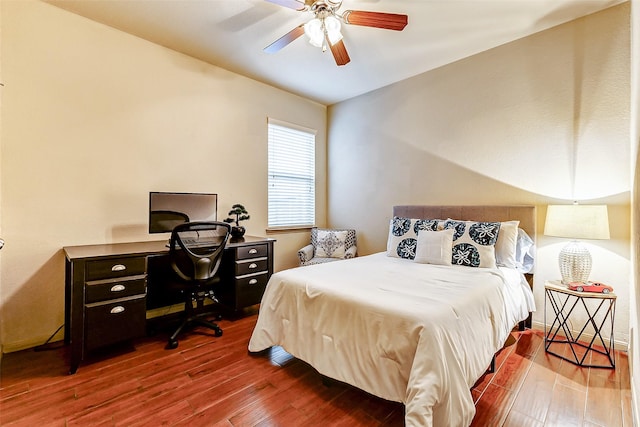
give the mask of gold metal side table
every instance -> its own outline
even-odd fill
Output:
[[[615,369],[614,344],[614,331],[615,309],[617,296],[613,293],[606,294],[602,293],[582,292],[573,291],[559,281],[545,281],[545,310],[544,314],[545,334],[545,351],[579,366],[587,367]],[[570,318],[575,309],[582,307],[588,319],[576,335],[570,326]],[[588,363],[587,356],[595,352],[605,356],[609,364],[598,364]],[[554,343],[565,344],[569,346],[570,351],[566,351],[565,355],[556,353],[550,346]],[[547,329],[547,301],[551,305],[554,315],[551,325]],[[593,336],[589,339],[585,333],[590,325],[591,329],[587,332],[593,332]],[[608,340],[602,336],[602,332],[609,332]],[[580,348],[585,349],[584,354],[580,355]],[[596,301],[588,305],[589,301]]]

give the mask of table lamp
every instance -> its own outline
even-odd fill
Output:
[[[544,235],[556,237],[561,237],[573,239],[559,253],[559,266],[563,284],[571,282],[587,282],[592,266],[592,257],[588,250],[578,239],[610,239],[607,205],[584,205],[574,204],[572,205],[548,205],[544,231]]]

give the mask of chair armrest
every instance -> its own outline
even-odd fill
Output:
[[[344,259],[348,259],[353,258],[356,256],[357,251],[357,247],[354,245],[345,251],[345,254]]]
[[[303,264],[313,258],[314,254],[314,249],[313,245],[309,244],[298,251],[297,254],[300,261],[300,264]]]

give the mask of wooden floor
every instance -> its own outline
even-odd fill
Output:
[[[113,350],[109,357],[94,358],[82,363],[76,375],[67,375],[66,347],[38,352],[31,350],[3,355],[0,384],[0,425],[29,426],[105,426],[124,425],[253,426],[403,426],[404,405],[379,399],[347,385],[336,383],[326,386],[312,368],[277,348],[262,356],[248,356],[246,346],[257,316],[252,315],[239,320],[219,322],[224,331],[223,337],[215,338],[206,329],[194,331],[183,339],[177,350],[165,350],[163,336],[149,337],[135,343],[135,349],[123,348]],[[625,353],[616,353],[617,366],[615,370],[580,368],[544,352],[542,332],[529,331],[515,334],[518,342],[500,351],[496,373],[483,376],[472,389],[477,410],[473,426],[632,426],[628,362]]]

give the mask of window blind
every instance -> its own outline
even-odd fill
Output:
[[[315,222],[315,131],[305,129],[269,119],[268,126],[268,228],[280,228],[304,226],[313,226]]]

